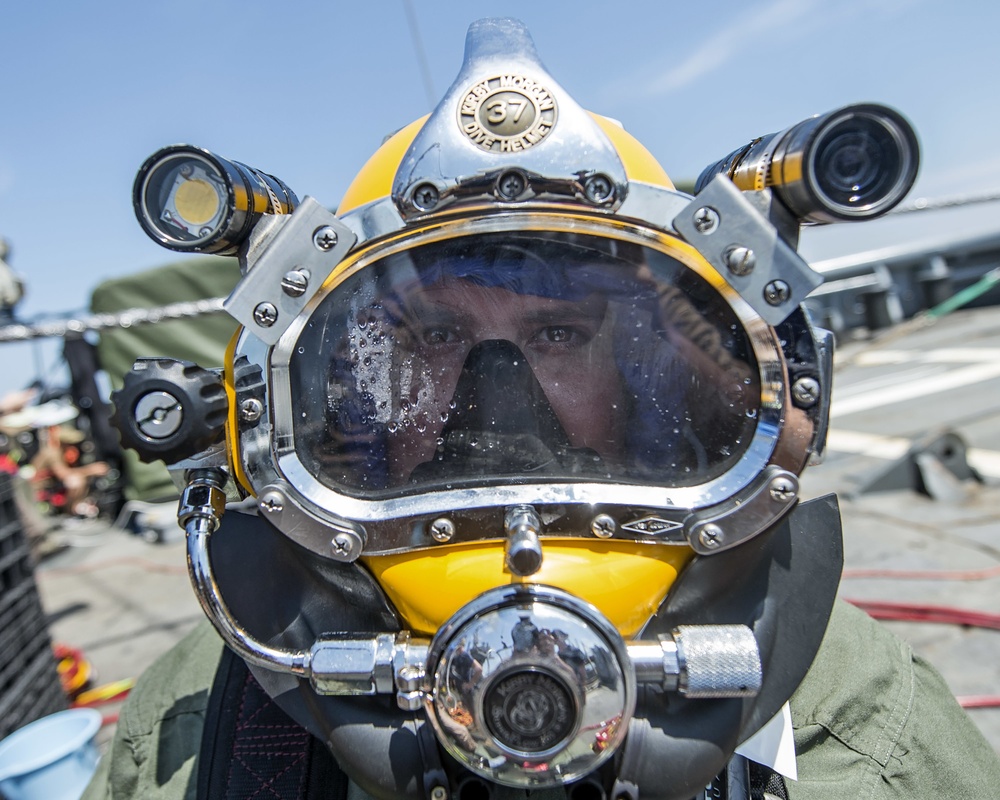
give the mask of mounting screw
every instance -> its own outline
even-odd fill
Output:
[[[433,539],[438,542],[443,543],[450,541],[453,537],[455,533],[455,525],[449,518],[440,518],[433,521],[430,526],[430,533]]]
[[[248,398],[243,400],[240,406],[240,417],[243,422],[250,423],[254,423],[258,421],[262,415],[263,411],[263,405],[260,400],[253,398]]]
[[[525,191],[527,184],[525,177],[519,172],[515,171],[509,171],[500,175],[496,185],[498,193],[502,199],[509,200],[515,200]]]
[[[283,498],[279,493],[272,491],[268,491],[259,499],[258,506],[262,512],[269,514],[277,514],[283,512],[284,502]]]
[[[412,203],[417,210],[424,211],[431,211],[436,207],[440,199],[440,195],[438,189],[433,184],[425,183],[416,187],[413,191],[411,197]]]
[[[135,406],[134,417],[136,427],[144,436],[154,440],[164,439],[172,435],[180,428],[184,418],[182,406],[176,397],[166,391],[153,391],[141,397]]]
[[[338,555],[342,557],[349,556],[354,548],[354,542],[351,536],[345,533],[338,533],[331,542],[332,550]]]
[[[769,305],[776,306],[783,304],[790,298],[791,292],[789,285],[785,282],[781,280],[775,280],[767,284],[764,290],[764,298]]]
[[[278,312],[275,306],[269,302],[262,302],[255,307],[253,314],[254,320],[262,327],[270,327],[274,325],[278,317]]]
[[[780,476],[772,480],[769,487],[770,496],[776,502],[786,503],[794,499],[797,493],[796,485],[786,477]]]
[[[809,408],[816,404],[820,396],[820,386],[818,381],[811,377],[803,377],[798,379],[793,383],[792,390],[792,396],[795,403],[802,408]]]
[[[431,791],[431,800],[448,800],[449,793],[445,787],[439,785],[434,787]]]
[[[727,267],[732,274],[738,276],[745,276],[750,274],[754,269],[756,265],[756,255],[752,249],[738,245],[733,245],[725,251],[724,257]]]
[[[324,252],[332,250],[336,245],[338,241],[338,235],[335,229],[330,226],[321,226],[314,231],[313,238],[313,242],[316,248]]]
[[[616,529],[616,525],[615,521],[610,515],[604,514],[600,514],[594,518],[591,524],[591,532],[597,537],[603,539],[608,539],[613,537]]]
[[[704,206],[696,210],[694,217],[694,225],[697,232],[707,235],[715,231],[720,222],[720,216],[716,210],[708,206]]]
[[[703,547],[710,549],[716,549],[724,543],[725,539],[725,532],[716,524],[710,523],[703,526],[698,534],[698,538]]]
[[[285,294],[291,297],[299,297],[304,294],[308,286],[309,272],[299,269],[295,269],[286,272],[281,281],[281,287]]]
[[[592,203],[596,205],[601,205],[611,200],[614,195],[614,187],[611,180],[605,175],[599,174],[590,177],[585,181],[584,188],[584,192],[587,199]]]

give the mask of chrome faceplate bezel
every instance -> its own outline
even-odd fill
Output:
[[[521,505],[552,509],[620,509],[625,523],[651,510],[680,522],[695,512],[729,503],[738,508],[741,493],[752,493],[754,480],[770,465],[798,474],[809,455],[785,430],[784,421],[788,405],[787,375],[780,343],[773,330],[695,250],[664,227],[664,220],[638,220],[642,209],[673,208],[690,200],[675,192],[643,185],[648,196],[664,195],[662,200],[632,207],[633,220],[546,207],[497,214],[495,208],[430,221],[403,236],[394,223],[381,230],[371,222],[379,218],[370,205],[345,216],[344,223],[370,237],[342,262],[272,348],[245,330],[236,345],[236,357],[244,356],[267,376],[268,410],[252,429],[241,429],[239,454],[242,470],[255,496],[276,485],[301,513],[284,515],[294,523],[271,517],[281,530],[314,552],[341,560],[355,560],[360,552],[331,552],[332,535],[349,528],[360,532],[366,556],[438,546],[427,530],[431,521],[443,515],[474,518],[487,511]],[[700,485],[679,487],[598,483],[550,483],[460,488],[385,499],[368,499],[337,491],[317,481],[294,452],[294,408],[288,366],[299,335],[321,301],[344,279],[390,253],[438,240],[471,234],[529,230],[562,231],[614,237],[668,252],[713,285],[745,329],[759,369],[761,401],[757,425],[743,456],[729,471]],[[502,527],[489,526],[459,540],[502,539]],[[664,541],[618,527],[617,537],[647,541]],[[678,251],[696,255],[678,259]],[[577,535],[588,536],[586,526]],[[314,519],[315,526],[302,523]]]

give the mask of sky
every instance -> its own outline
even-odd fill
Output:
[[[916,128],[922,147],[920,175],[909,200],[1000,192],[1000,56],[1000,3],[966,0],[759,0],[591,2],[444,0],[283,0],[160,0],[154,4],[130,0],[39,0],[33,3],[4,3],[0,15],[5,65],[0,72],[0,233],[13,247],[8,263],[27,281],[27,296],[17,310],[23,320],[84,311],[100,281],[183,259],[146,238],[133,215],[131,193],[135,173],[147,156],[168,143],[190,142],[280,177],[296,192],[333,208],[350,180],[386,135],[430,111],[459,72],[469,23],[499,13],[525,22],[549,71],[583,107],[617,119],[647,147],[675,180],[685,180],[751,139],[852,102],[881,102],[900,110]],[[952,233],[985,233],[1000,230],[1000,202],[805,231],[801,251],[812,262],[905,241],[922,241]],[[36,379],[58,376],[58,342],[0,345],[0,395]]]

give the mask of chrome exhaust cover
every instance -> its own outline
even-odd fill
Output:
[[[490,590],[462,609],[440,630],[431,644],[424,692],[426,713],[443,747],[462,764],[480,776],[510,787],[537,788],[560,785],[588,774],[611,756],[623,740],[636,703],[636,678],[626,645],[616,629],[596,608],[557,588],[535,585],[515,585]]]

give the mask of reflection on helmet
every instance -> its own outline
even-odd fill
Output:
[[[727,301],[702,278],[666,254],[632,243],[576,234],[482,234],[440,241],[389,255],[352,274],[325,295],[301,333],[290,364],[293,396],[310,399],[294,423],[299,458],[324,485],[358,496],[427,491],[441,486],[517,480],[595,480],[676,485],[697,485],[727,471],[743,454],[754,430],[760,398],[759,374],[745,331]]]

